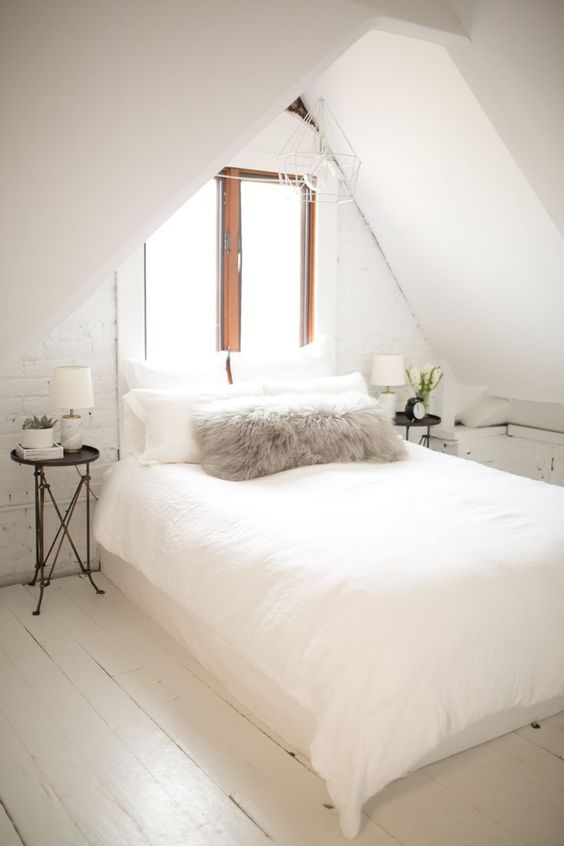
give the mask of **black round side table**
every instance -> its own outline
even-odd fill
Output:
[[[39,576],[40,594],[34,616],[40,613],[44,590],[49,584],[60,553],[63,542],[66,536],[83,574],[87,576],[97,595],[106,593],[97,587],[92,578],[90,555],[90,509],[91,485],[90,464],[99,459],[99,450],[91,446],[84,445],[79,452],[66,452],[63,457],[49,460],[41,459],[37,460],[20,458],[15,449],[10,452],[11,459],[18,464],[34,466],[36,564],[34,578],[29,584],[34,586]],[[52,467],[73,466],[78,467],[85,464],[85,471],[80,473],[79,482],[64,513],[56,501],[46,476],[46,469]],[[82,560],[69,531],[69,525],[83,488],[86,493],[86,560]],[[44,510],[46,491],[52,503],[59,521],[59,526],[46,554],[45,551]],[[52,554],[53,558],[47,577],[45,572]]]
[[[396,412],[394,419],[395,426],[405,427],[406,431],[406,440],[409,441],[409,433],[411,428],[426,427],[427,431],[423,433],[420,439],[419,444],[429,448],[430,444],[430,428],[441,423],[441,418],[436,415],[429,414],[419,420],[412,420],[403,412]]]

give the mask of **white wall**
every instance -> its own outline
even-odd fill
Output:
[[[271,1],[245,0],[241,3],[128,0],[88,4],[63,0],[2,4],[0,14],[3,139],[0,275],[6,308],[0,316],[0,360],[10,355],[14,362],[32,338],[41,338],[93,290],[154,228],[258,129],[301,91],[305,82],[325,66],[368,25],[448,42],[450,52],[537,195],[562,231],[564,203],[562,147],[564,126],[562,33],[564,5],[556,0],[539,0],[535,3],[510,0],[367,0],[358,3],[345,0],[292,0],[281,9]],[[416,229],[408,238],[417,249],[422,236]],[[399,79],[411,67],[408,61],[400,64]],[[471,33],[471,45],[456,36],[467,31]],[[355,96],[367,116],[365,97]]]
[[[70,363],[89,364],[92,369],[96,406],[89,412],[82,412],[86,443],[96,446],[101,452],[101,458],[91,465],[94,492],[98,491],[102,474],[117,457],[118,445],[116,375],[116,320],[115,285],[113,280],[106,283],[55,330],[40,343],[25,354],[7,377],[0,381],[0,585],[23,581],[31,576],[35,561],[33,467],[16,465],[8,455],[18,440],[23,419],[35,413],[48,412],[48,384],[54,367]],[[57,501],[66,507],[78,481],[78,476],[74,467],[51,469],[47,474]],[[82,498],[73,517],[70,530],[80,552],[84,553],[84,502]],[[65,540],[56,572],[78,571],[69,546]],[[47,535],[52,538],[55,525],[52,505],[46,504]],[[52,416],[60,417],[61,409],[50,409]]]
[[[440,45],[372,30],[345,53],[306,91],[308,104],[323,93],[362,161],[357,195],[359,206],[370,224],[427,338],[440,357],[449,361],[459,382],[487,386],[494,395],[530,401],[564,402],[564,334],[560,323],[564,308],[564,240],[480,106],[446,49]]]
[[[0,280],[11,308],[0,316],[0,361],[17,359],[19,351],[51,330],[147,238],[182,202],[224,165],[234,151],[291,102],[313,78],[375,21],[382,23],[392,18],[459,34],[460,26],[445,0],[306,0],[240,0],[236,4],[227,0],[101,0],[91,3],[73,0],[27,1],[0,4],[0,67],[4,165],[0,198]],[[23,298],[27,308],[16,308]]]
[[[354,203],[338,205],[338,243],[336,343],[338,372],[343,373],[360,370],[369,381],[374,353],[404,353],[406,366],[438,363],[394,277],[393,273],[369,226]],[[412,388],[396,388],[398,410],[402,409],[408,397],[413,395]],[[437,397],[433,395],[433,402],[438,403]]]
[[[564,3],[558,0],[451,0],[450,5],[459,17],[471,40],[449,46],[449,52],[527,180],[560,231],[564,235],[564,67]]]
[[[344,204],[318,203],[316,211],[316,228],[315,331],[317,335],[329,334],[336,339],[337,371],[343,373],[360,370],[369,381],[373,354],[377,352],[404,352],[407,365],[436,363],[437,359],[426,340],[370,228],[355,203]],[[143,357],[143,256],[139,251],[118,269],[119,353],[125,357]],[[276,155],[299,125],[301,118],[283,111],[228,162],[229,166],[274,171],[278,168]],[[408,387],[397,389],[397,408],[402,408],[413,390]],[[436,393],[436,411],[440,413],[439,391]]]
[[[551,403],[538,403],[511,401],[507,413],[507,422],[530,427],[560,432],[564,433],[564,405]]]

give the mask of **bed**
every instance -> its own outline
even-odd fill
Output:
[[[354,837],[360,826],[362,804],[390,782],[427,763],[564,709],[564,489],[493,470],[409,444],[405,459],[391,464],[331,464],[300,468],[244,482],[230,482],[208,476],[197,463],[142,466],[131,456],[109,470],[96,513],[96,539],[101,549],[103,570],[123,591],[185,645],[237,698],[294,748],[306,754],[327,785],[345,836]]]

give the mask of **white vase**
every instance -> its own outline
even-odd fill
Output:
[[[82,419],[80,415],[72,414],[61,416],[60,423],[61,444],[66,452],[78,452],[82,447],[82,429],[81,427]]]
[[[54,427],[44,429],[22,429],[21,444],[24,448],[43,448],[52,446],[55,442],[54,435]]]
[[[389,391],[384,391],[379,394],[379,398],[382,409],[385,415],[390,418],[393,419],[395,415],[396,396],[395,392]]]

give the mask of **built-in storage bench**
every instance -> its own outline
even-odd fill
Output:
[[[476,428],[456,426],[452,438],[431,437],[431,448],[468,459],[516,474],[557,484],[564,485],[564,433],[511,424]]]

